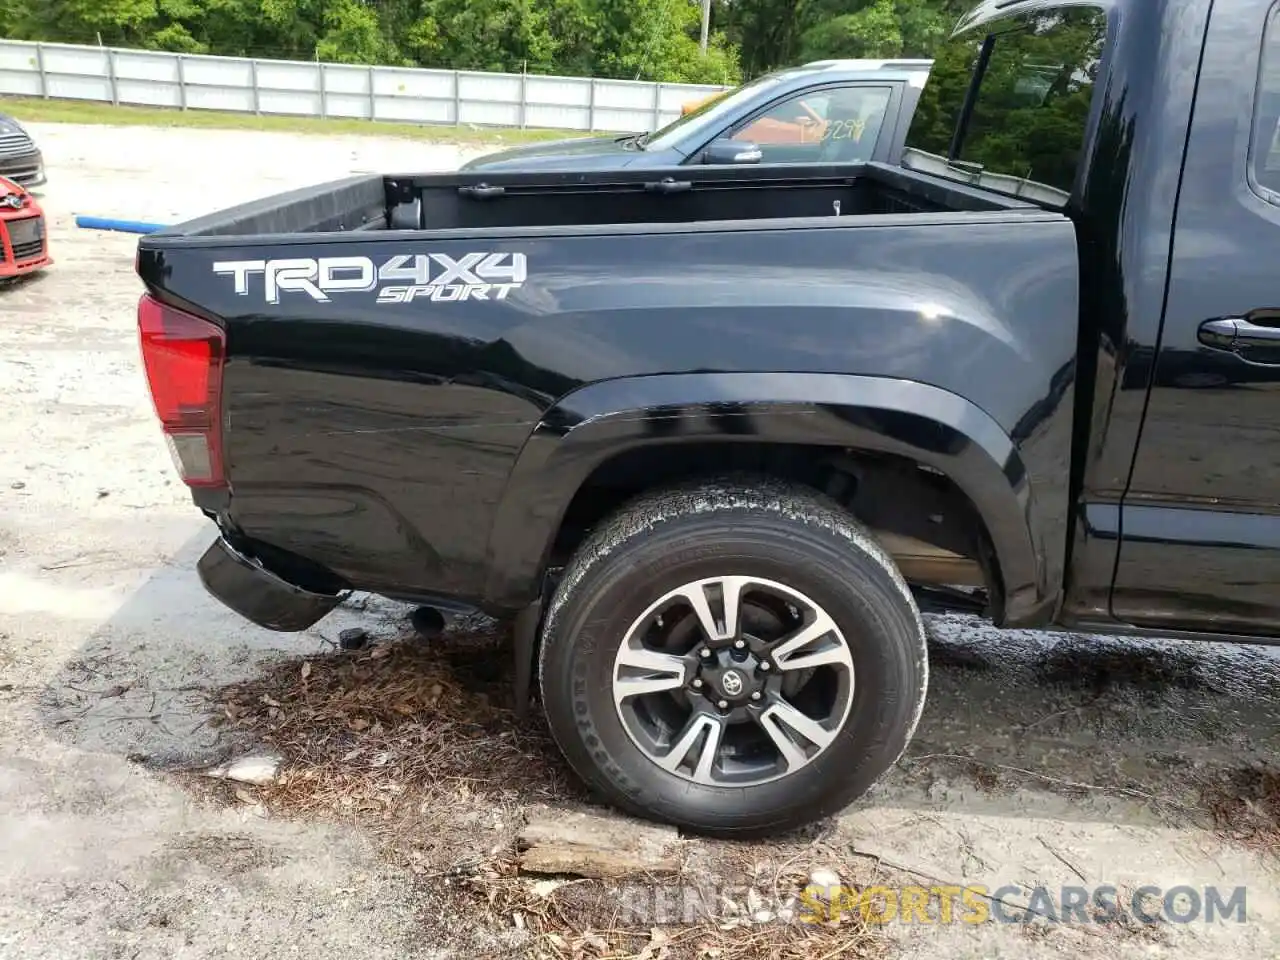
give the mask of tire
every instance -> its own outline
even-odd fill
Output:
[[[571,767],[597,796],[624,811],[709,836],[746,838],[788,831],[832,815],[857,799],[900,758],[914,733],[925,699],[928,677],[925,633],[917,606],[891,559],[859,523],[821,493],[773,480],[738,479],[689,485],[643,496],[602,524],[575,553],[549,605],[539,655],[540,695],[552,734]],[[792,696],[821,705],[826,690],[833,705],[823,727],[797,743],[793,725]],[[699,592],[722,615],[719,590],[742,590],[737,635],[724,616],[702,619],[686,599]],[[691,740],[685,759],[672,761],[681,732],[712,727],[733,753],[708,765],[712,732]],[[795,653],[765,642],[770,628],[784,641],[803,628],[818,632],[822,623],[836,628]],[[758,702],[724,701],[732,672],[740,674],[731,687],[740,692],[744,678]],[[627,697],[638,683],[675,683],[683,676],[680,688]],[[653,657],[681,656],[684,668],[648,669]],[[682,591],[658,618],[643,616],[670,591]],[[709,593],[693,583],[724,577]],[[655,720],[686,709],[690,719]],[[628,664],[644,656],[639,678]],[[673,644],[654,655],[651,644]],[[736,669],[741,655],[753,669]]]

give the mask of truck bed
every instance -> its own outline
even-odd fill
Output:
[[[969,211],[1037,210],[1032,204],[975,190],[925,174],[871,162],[851,171],[849,165],[795,168],[782,173],[775,169],[682,167],[664,171],[522,174],[363,175],[312,186],[244,204],[159,231],[159,237],[215,237],[387,230],[468,231],[664,223],[717,223],[822,217]]]
[[[518,609],[535,589],[547,547],[578,488],[610,448],[587,446],[556,467],[532,435],[574,433],[576,425],[634,405],[639,443],[683,443],[666,408],[694,417],[713,399],[708,424],[735,423],[729,439],[746,450],[779,428],[788,444],[807,429],[812,443],[836,443],[842,429],[900,434],[895,451],[923,448],[996,471],[971,494],[979,502],[1004,483],[1013,562],[1004,588],[1012,610],[1032,609],[1059,571],[1034,556],[1061,557],[1065,547],[1026,527],[1026,481],[1046,510],[1065,510],[1067,450],[1038,421],[1057,411],[1077,348],[1077,260],[1074,227],[1064,215],[921,174],[872,164],[860,169],[800,168],[786,172],[703,168],[629,174],[362,176],[270,197],[141,238],[137,268],[152,298],[218,327],[225,337],[220,449],[226,484],[193,490],[194,499],[239,543],[302,583],[336,583],[402,598],[455,598],[497,610]],[[860,390],[936,389],[937,402],[981,434],[986,452],[909,420],[855,411]],[[757,415],[767,387],[784,416]]]

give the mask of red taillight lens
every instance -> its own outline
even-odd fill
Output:
[[[221,386],[223,361],[225,357],[225,334],[218,326],[162,303],[144,293],[138,304],[138,320],[142,358],[153,402],[181,476],[189,486],[214,487],[225,486],[221,441]]]

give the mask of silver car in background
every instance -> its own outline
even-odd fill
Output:
[[[47,183],[42,154],[31,137],[18,121],[0,112],[0,176],[11,179],[27,189]]]

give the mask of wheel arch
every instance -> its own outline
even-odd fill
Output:
[[[650,446],[708,442],[795,445],[888,455],[908,460],[943,475],[969,499],[986,532],[997,571],[1000,602],[994,612],[997,624],[1022,626],[1043,623],[1057,603],[1058,585],[1051,581],[1038,548],[1043,541],[1028,472],[1014,443],[996,421],[967,399],[932,385],[910,380],[843,374],[693,373],[624,378],[598,382],[573,391],[548,409],[527,439],[511,471],[489,535],[486,601],[496,608],[519,609],[539,601],[554,542],[575,496],[595,471],[615,457]]]

